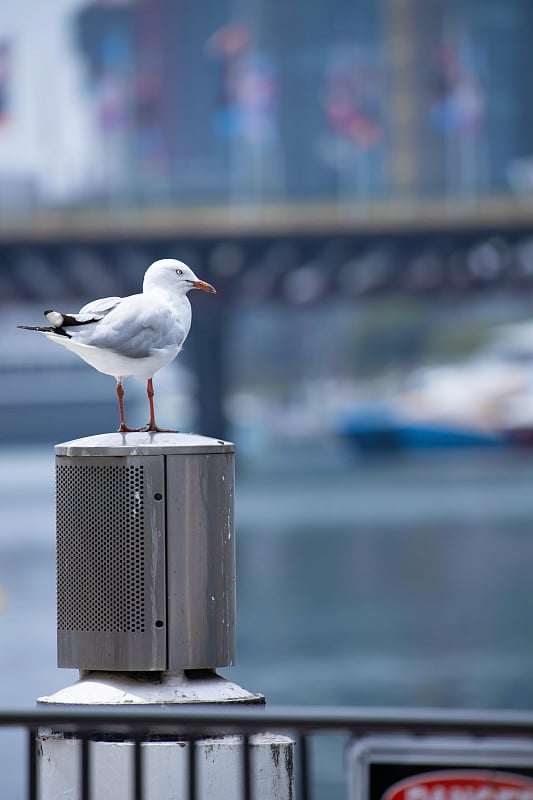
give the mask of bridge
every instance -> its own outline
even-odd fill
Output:
[[[207,435],[224,435],[224,414],[217,398],[222,397],[225,379],[222,354],[228,313],[234,304],[254,305],[272,301],[290,306],[321,302],[341,296],[359,300],[379,294],[427,295],[505,290],[521,292],[533,290],[533,205],[528,200],[495,199],[449,204],[442,201],[388,203],[372,206],[343,208],[330,205],[309,205],[248,209],[165,209],[47,210],[19,218],[4,216],[0,221],[0,303],[27,303],[58,306],[70,310],[94,297],[131,294],[139,290],[140,280],[147,265],[158,258],[173,256],[188,262],[202,278],[217,286],[217,298],[195,297],[195,320],[189,346],[197,372],[201,399],[200,426]]]

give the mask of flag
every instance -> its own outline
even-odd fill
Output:
[[[429,106],[429,119],[434,128],[446,135],[471,135],[479,132],[483,123],[485,108],[485,99],[481,84],[473,64],[472,54],[452,43],[438,46],[433,62],[434,86]]]

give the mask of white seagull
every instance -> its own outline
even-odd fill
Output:
[[[217,292],[210,284],[199,279],[187,265],[175,259],[162,259],[151,264],[144,276],[142,293],[126,297],[111,297],[92,301],[81,308],[79,312],[66,314],[51,309],[44,312],[51,326],[17,326],[24,329],[39,331],[52,341],[72,351],[100,372],[114,376],[116,380],[120,417],[119,432],[140,431],[163,431],[156,424],[154,411],[152,378],[154,373],[177,356],[188,334],[191,323],[191,306],[187,296],[188,291],[194,288],[213,293]],[[122,381],[130,376],[146,380],[151,420],[145,428],[130,429],[125,423]]]

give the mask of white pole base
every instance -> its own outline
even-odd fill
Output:
[[[241,739],[235,736],[199,740],[196,745],[197,785],[197,800],[238,800],[242,795],[243,765]],[[293,797],[293,741],[287,737],[269,734],[250,736],[251,774],[255,800],[288,800]],[[188,800],[188,780],[189,744],[183,741],[149,742],[141,745],[143,769],[143,787],[145,800]],[[44,800],[56,800],[60,797],[67,797],[71,800],[81,800],[81,743],[77,740],[41,731],[37,739],[38,752],[40,757],[40,797]],[[103,800],[132,800],[134,787],[134,745],[130,742],[95,741],[90,743],[91,764],[90,773],[91,796]]]
[[[156,673],[81,672],[79,681],[49,696],[39,698],[38,704],[78,706],[139,706],[169,704],[211,704],[224,705],[264,703],[264,695],[250,692],[209,670],[193,673],[184,671]],[[238,800],[242,795],[243,765],[242,742],[239,736],[228,736],[201,739],[196,744],[196,753],[198,800]],[[41,729],[37,737],[41,800],[57,800],[64,797],[70,800],[81,800],[81,742],[75,738],[65,738],[62,733]],[[189,746],[186,741],[154,741],[141,744],[145,800],[188,800],[188,782]],[[250,737],[251,771],[255,800],[290,800],[293,796],[293,741],[286,736],[262,734]],[[134,744],[130,741],[111,741],[96,737],[90,744],[90,773],[91,795],[99,800],[132,800],[134,784]]]
[[[193,672],[177,671],[157,673],[133,673],[90,671],[80,672],[80,680],[52,695],[38,698],[38,704],[97,705],[126,705],[212,703],[264,703],[264,695],[250,692],[210,670],[202,670]]]

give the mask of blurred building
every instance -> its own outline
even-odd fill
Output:
[[[468,197],[531,191],[529,159],[533,157],[533,114],[527,95],[533,53],[529,43],[533,8],[527,0],[340,0],[333,6],[326,0],[264,1],[239,5],[211,0],[194,7],[184,0],[133,0],[126,2],[94,1],[77,13],[75,20],[77,49],[84,59],[87,83],[100,144],[101,190],[135,199],[217,203],[232,200],[303,200],[361,201],[405,196]]]

